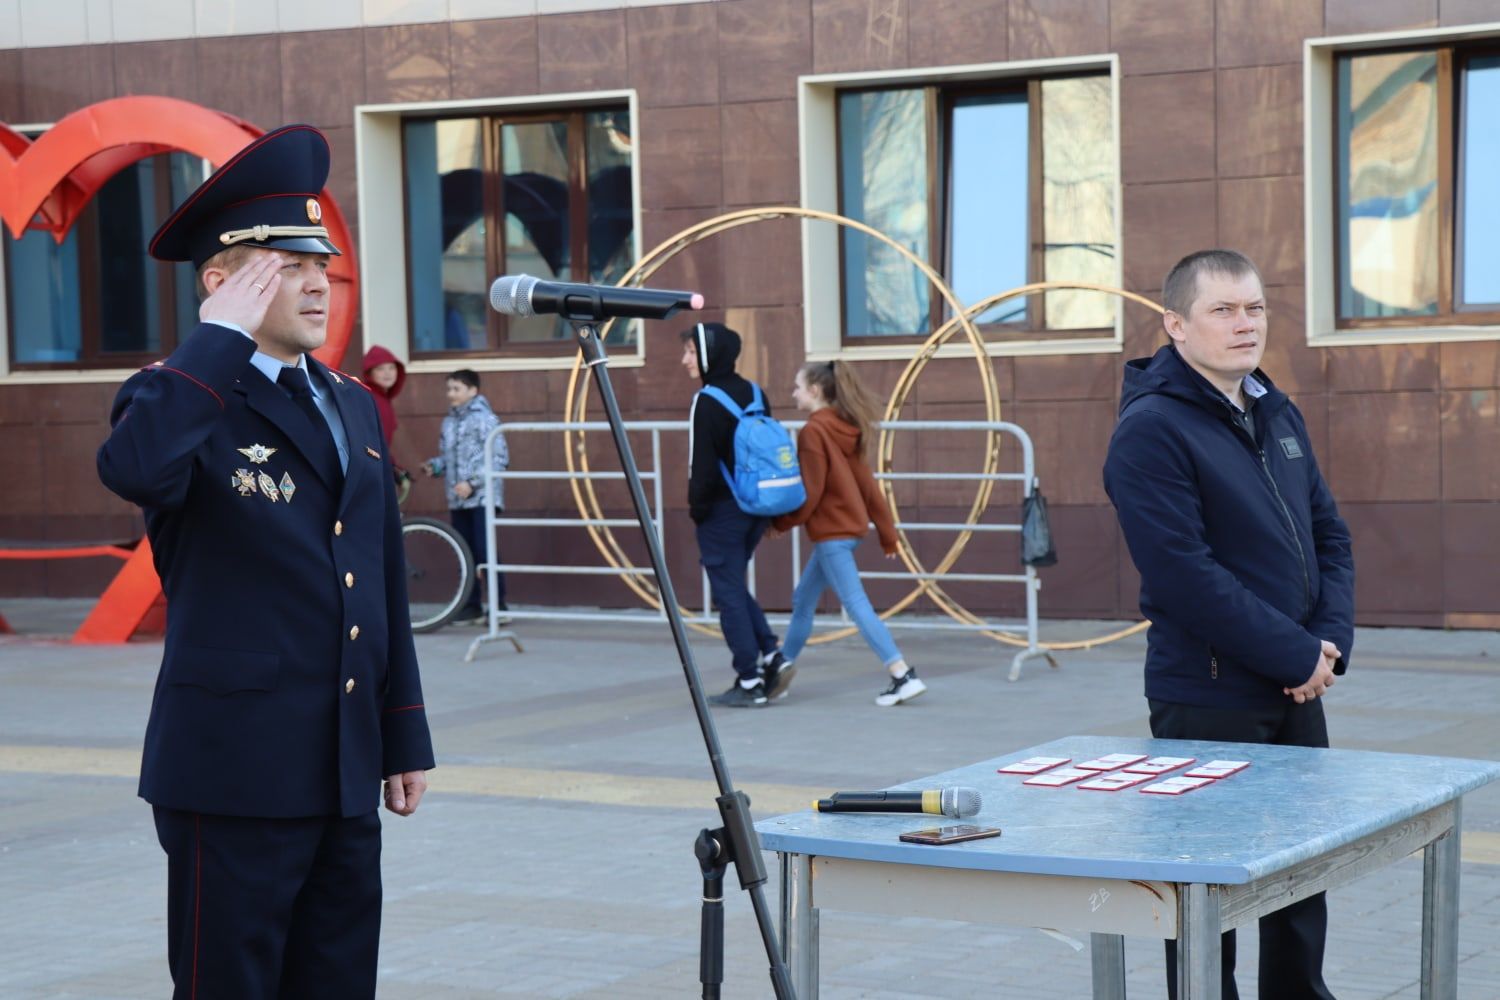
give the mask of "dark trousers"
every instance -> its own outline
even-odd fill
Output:
[[[1238,742],[1327,748],[1329,741],[1321,699],[1299,705],[1288,698],[1285,705],[1263,709],[1214,709],[1149,700],[1151,733],[1155,738]],[[1263,1000],[1333,1000],[1322,973],[1327,925],[1326,895],[1320,893],[1260,918],[1259,997]],[[1239,1000],[1235,980],[1235,931],[1228,931],[1222,937],[1222,1000]],[[1169,1000],[1177,1000],[1176,941],[1165,941]]]
[[[278,819],[215,816],[153,807],[159,840],[168,857],[168,955],[176,1000],[288,1000],[295,998],[374,998],[382,893],[380,864],[381,830],[376,811],[355,818],[325,817]]]
[[[718,607],[721,630],[733,656],[734,670],[740,679],[749,680],[758,676],[758,656],[778,649],[777,638],[768,625],[760,605],[748,590],[746,576],[748,564],[769,523],[767,519],[745,514],[732,499],[715,504],[707,518],[695,527],[701,562],[708,574],[713,600]]]
[[[450,509],[451,520],[455,529],[469,545],[476,567],[484,565],[488,557],[485,534],[486,511],[483,507]],[[483,599],[487,593],[486,575],[481,571],[476,574],[475,584],[459,613],[459,617],[468,617],[480,613]],[[505,577],[503,573],[497,573],[497,607],[504,611],[507,607]],[[496,537],[496,562],[503,562]]]

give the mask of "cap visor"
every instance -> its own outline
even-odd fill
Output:
[[[284,238],[274,238],[261,242],[250,242],[249,245],[260,246],[265,248],[317,254],[341,255],[341,251],[330,241],[319,237],[288,237]]]

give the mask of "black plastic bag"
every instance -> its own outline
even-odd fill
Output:
[[[1042,567],[1054,565],[1058,560],[1053,542],[1045,499],[1039,490],[1034,490],[1024,501],[1021,533],[1022,539],[1022,563],[1027,566]]]

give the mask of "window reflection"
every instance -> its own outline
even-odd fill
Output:
[[[526,273],[546,280],[615,283],[634,263],[632,146],[627,112],[610,110],[535,120],[460,119],[407,123],[405,132],[408,245],[414,352],[491,349],[488,283],[500,273]],[[540,343],[572,336],[569,327],[554,316],[506,319],[506,343]],[[611,328],[611,342],[632,341],[635,325],[617,324]],[[585,161],[580,172],[572,163],[573,151],[582,148]],[[498,209],[504,221],[495,229],[486,220]]]
[[[484,311],[487,273],[483,178],[483,132],[481,119],[455,119],[442,121],[408,123],[405,131],[407,186],[409,272],[411,277],[412,335],[416,351],[462,350],[488,348],[487,316]]]
[[[1433,52],[1362,56],[1343,59],[1339,65],[1339,143],[1340,315],[1347,318],[1432,314],[1438,311],[1439,285],[1438,252],[1439,236],[1437,82],[1437,56]]]
[[[1111,78],[1099,74],[999,85],[844,92],[839,95],[840,212],[887,234],[923,260],[941,264],[945,278],[962,303],[974,303],[1002,291],[1042,279],[1114,285],[1117,273],[1116,222],[1117,153]],[[922,335],[950,311],[945,303],[933,303],[926,277],[892,249],[859,233],[841,231],[845,336]],[[977,318],[983,324],[1029,331],[1097,329],[1115,325],[1116,304],[1108,293],[1065,291],[1004,302]],[[930,164],[942,164],[936,177]]]
[[[1115,149],[1110,84],[1106,77],[1077,77],[1042,81],[1044,279],[1113,285],[1116,272],[1115,221]],[[1117,299],[1111,294],[1077,290],[1044,293],[1044,327],[1061,330],[1113,327]]]
[[[145,248],[159,221],[208,175],[203,161],[181,152],[147,157],[121,169],[103,184],[60,244],[46,231],[30,230],[19,240],[4,236],[12,361],[17,364],[126,364],[171,351],[179,331],[191,330],[197,323],[196,275],[191,263],[169,264],[153,260]]]
[[[962,304],[974,303],[987,296],[1026,283],[1029,242],[1028,220],[1029,184],[1028,106],[1025,91],[960,97],[953,103],[950,146],[949,283]],[[1020,322],[1026,320],[1028,304],[1025,298],[1007,301],[977,318],[980,323]]]
[[[570,238],[568,140],[566,124],[561,121],[502,126],[502,167],[504,175],[505,255],[507,273],[527,273],[546,280],[574,281],[570,264]],[[542,316],[509,319],[509,338],[516,341],[541,341],[568,336],[566,325],[555,316]]]
[[[1462,109],[1460,179],[1460,209],[1457,215],[1460,242],[1458,303],[1460,307],[1480,305],[1494,308],[1500,305],[1500,186],[1493,181],[1495,163],[1500,162],[1500,131],[1495,120],[1500,107],[1500,55],[1471,59],[1463,78],[1461,103]]]
[[[840,94],[841,213],[862,221],[900,243],[924,261],[928,259],[928,162],[924,91],[915,89]],[[845,328],[849,336],[924,334],[928,328],[929,286],[924,275],[891,247],[846,228],[842,230]]]

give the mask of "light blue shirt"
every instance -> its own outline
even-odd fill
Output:
[[[300,355],[296,366],[306,373],[315,404],[326,422],[336,445],[342,472],[347,473],[349,458],[349,452],[347,435],[335,403],[327,389],[309,368],[305,355]],[[282,367],[288,367],[285,363],[262,352],[257,348],[250,362],[273,383],[278,383]],[[236,331],[253,340],[247,331],[234,324],[211,320],[207,321]]]

